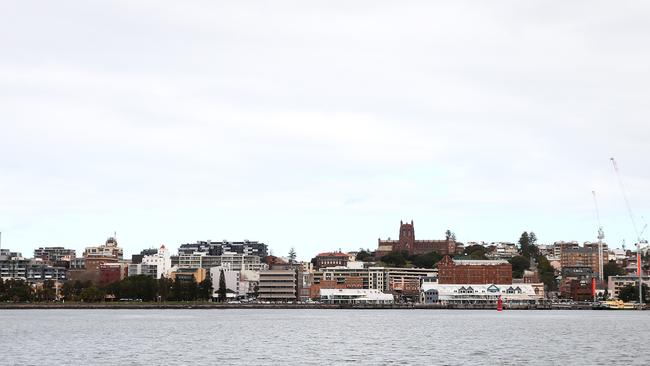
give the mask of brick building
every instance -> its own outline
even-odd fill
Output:
[[[512,267],[510,263],[504,260],[456,260],[446,255],[437,265],[438,271],[438,282],[441,284],[512,284]]]
[[[344,267],[347,266],[349,258],[348,254],[340,252],[326,252],[324,253],[320,253],[315,257],[312,260],[315,269],[330,267],[335,267],[340,266]]]
[[[567,281],[562,297],[569,298],[575,301],[589,301],[593,300],[592,282],[588,280],[580,279],[571,279]]]
[[[324,280],[318,279],[313,282],[310,287],[310,293],[309,297],[312,299],[316,299],[320,297],[320,289],[363,289],[363,278],[359,277],[345,276],[347,277],[338,277],[333,280]]]
[[[121,281],[122,279],[126,277],[125,272],[125,266],[118,263],[106,263],[100,265],[98,270],[99,272],[99,286],[105,286],[109,284]]]
[[[560,296],[567,299],[571,299],[575,301],[580,301],[592,299],[592,287],[591,289],[592,280],[597,277],[592,268],[588,266],[582,266],[568,267],[562,267],[561,278],[559,285]]]
[[[455,241],[451,240],[415,240],[413,220],[410,224],[400,221],[400,227],[399,240],[386,240],[378,239],[378,247],[375,256],[378,258],[395,251],[407,251],[411,255],[423,254],[434,251],[444,255],[455,254],[457,250],[457,245]]]
[[[561,250],[560,262],[561,268],[572,267],[590,267],[594,273],[596,277],[599,277],[599,252],[597,243],[594,244],[586,243],[584,247],[568,247]],[[606,244],[603,244],[603,263],[608,263],[608,252]]]
[[[410,298],[417,300],[420,294],[420,278],[405,278],[391,278],[389,281],[389,291],[393,294],[399,297]]]

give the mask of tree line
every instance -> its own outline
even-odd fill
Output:
[[[63,284],[59,294],[65,301],[96,302],[107,300],[128,300],[149,302],[154,301],[204,301],[212,299],[212,282],[210,276],[198,284],[192,277],[191,281],[173,280],[166,278],[156,279],[145,275],[129,276],[121,281],[102,286],[98,286],[89,281],[68,281]],[[4,281],[0,278],[0,302],[44,302],[57,300],[57,296],[54,281],[44,281],[41,286],[33,286],[23,280],[12,279]],[[220,296],[220,300],[225,300],[225,296]]]

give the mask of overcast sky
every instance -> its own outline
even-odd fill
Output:
[[[170,1],[4,1],[0,2],[0,222],[3,246],[31,256],[36,246],[61,245],[79,250],[102,242],[115,231],[127,255],[152,247],[204,240],[258,240],[267,243],[276,255],[285,255],[293,245],[302,260],[324,250],[376,248],[378,238],[397,237],[400,220],[414,220],[417,239],[440,239],[449,228],[463,241],[516,241],[523,230],[534,230],[543,244],[561,240],[594,241],[598,229],[591,191],[597,190],[606,241],[617,248],[625,238],[628,248],[637,241],[609,157],[617,159],[639,229],[650,215],[650,160],[650,4],[642,1],[485,2],[273,1],[260,2]]]

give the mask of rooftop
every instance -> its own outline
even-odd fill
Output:
[[[505,260],[478,260],[458,259],[454,259],[453,262],[457,265],[494,265],[509,264],[509,262]]]
[[[318,254],[317,257],[331,256],[340,257],[348,257],[348,254],[340,252],[324,252]]]

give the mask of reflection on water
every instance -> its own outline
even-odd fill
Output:
[[[261,310],[257,309],[227,310],[0,310],[0,339],[3,350],[0,365],[55,364],[133,365],[240,364],[244,365],[283,364],[329,365],[350,363],[368,365],[388,364],[493,365],[516,365],[527,364],[550,365],[650,365],[650,352],[645,344],[642,348],[645,352],[639,356],[638,340],[650,341],[650,311],[503,311],[419,310]]]

